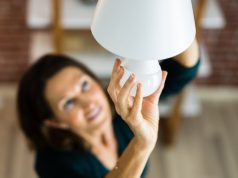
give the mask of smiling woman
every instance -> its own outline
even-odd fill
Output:
[[[130,124],[126,115],[122,120],[120,116],[114,113],[111,100],[103,88],[100,82],[95,75],[88,70],[85,66],[66,56],[46,55],[39,59],[24,75],[19,85],[17,102],[18,112],[21,127],[30,143],[36,151],[36,158],[35,167],[38,174],[41,178],[62,178],[69,177],[73,178],[92,177],[96,178],[106,176],[110,178],[116,175],[123,177],[137,177],[144,174],[143,170],[154,145],[156,138],[152,140],[146,139],[139,139],[134,135],[140,133]],[[120,77],[123,73],[120,60],[117,60],[114,67],[112,81],[117,83],[110,83],[110,88],[118,86]],[[132,86],[133,80],[128,80],[127,84],[118,93],[122,99],[128,96],[128,92]],[[154,119],[158,122],[158,111],[157,107],[158,97],[162,89],[162,87],[154,95],[156,102],[151,103],[152,112],[154,107],[155,112]],[[140,108],[141,98],[139,94],[135,99],[135,103],[130,106]],[[120,101],[120,105],[127,106],[127,101],[124,104]],[[119,102],[115,101],[114,103],[117,108]],[[157,127],[155,127],[155,135],[157,135]],[[135,111],[136,116],[140,111]],[[121,110],[117,113],[122,115]],[[127,125],[131,125],[130,129]],[[148,142],[148,145],[143,144]],[[120,88],[114,88],[115,90]]]
[[[120,87],[120,81],[124,73],[124,69],[121,65],[121,61],[117,58],[112,71],[112,77],[106,92],[103,88],[98,78],[83,65],[66,56],[58,55],[47,55],[40,58],[36,63],[31,66],[21,79],[18,90],[17,99],[17,106],[19,119],[21,127],[30,144],[36,152],[35,168],[40,178],[103,178],[128,177],[133,178],[144,177],[146,172],[146,164],[151,153],[156,144],[158,132],[159,118],[158,102],[162,91],[167,74],[167,72],[163,72],[162,81],[158,89],[151,95],[143,98],[142,94],[143,86],[138,84],[135,98],[129,95],[136,82],[136,75],[131,75],[124,85]],[[174,61],[168,69],[178,69],[182,73],[187,70]],[[185,83],[189,81],[187,76],[185,80],[180,78],[180,82]],[[192,70],[197,70],[198,62]],[[166,85],[172,87],[172,81]]]
[[[94,74],[81,64],[65,56],[61,56],[47,55],[38,60],[24,75],[19,86],[18,97],[18,110],[21,126],[35,148],[41,148],[50,145],[58,149],[65,149],[73,146],[82,147],[73,133],[68,131],[68,126],[65,122],[65,116],[74,113],[68,111],[73,105],[74,100],[73,95],[72,94],[76,95],[75,87],[80,89],[82,94],[87,87],[87,79],[96,83],[100,89],[102,85]],[[63,96],[67,93],[72,95],[72,96]],[[60,98],[60,101],[57,99]],[[84,75],[84,77],[80,77]]]
[[[99,84],[83,71],[76,67],[68,66],[60,71],[55,75],[48,80],[46,85],[45,92],[45,97],[56,116],[58,120],[50,119],[47,120],[47,126],[51,126],[59,128],[68,128],[78,135],[82,135],[87,138],[93,136],[98,133],[102,126],[107,122],[111,122],[111,114],[110,107],[105,94],[102,88]],[[90,135],[87,134],[89,131]]]

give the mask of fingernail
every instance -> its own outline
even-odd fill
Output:
[[[129,80],[132,81],[134,81],[132,80],[136,77],[135,76],[134,74],[131,74]]]
[[[120,66],[120,70],[118,71],[122,72],[124,70],[123,66]]]
[[[117,69],[118,74],[120,72],[122,67],[120,65]]]

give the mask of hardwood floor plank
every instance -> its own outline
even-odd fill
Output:
[[[162,169],[160,162],[161,164],[161,159],[159,153],[160,149],[160,145],[157,144],[150,157],[149,164],[149,168],[147,178],[153,178],[164,177],[163,174],[163,167]]]
[[[210,110],[209,113],[205,113],[207,114],[205,115],[210,117],[205,121],[207,121],[206,126],[210,128],[214,128],[212,134],[208,135],[210,140],[210,149],[213,147],[213,150],[210,150],[210,158],[208,161],[210,160],[216,161],[212,163],[214,167],[209,169],[213,170],[213,173],[218,172],[220,173],[216,176],[222,175],[222,178],[224,178],[231,177],[229,178],[237,177],[238,174],[237,171],[234,158],[235,153],[232,150],[233,144],[230,140],[229,136],[228,136],[226,131],[225,126],[222,122],[224,110],[224,106],[220,104],[213,104],[206,107]],[[226,117],[227,122],[229,122],[230,118]]]
[[[8,125],[4,122],[0,122],[0,138],[1,142],[0,147],[0,176],[1,178],[5,178],[6,177],[6,173],[8,166],[6,163],[9,158],[9,147],[8,149],[9,145],[9,133],[10,135],[8,127],[5,127]]]
[[[224,173],[225,175],[222,165],[221,161],[220,163],[219,153],[217,149],[217,145],[218,129],[216,120],[217,120],[216,116],[214,116],[214,110],[209,103],[204,103],[203,108],[203,117],[204,125],[203,123],[204,133],[204,145],[203,143],[204,149],[204,156],[205,174],[207,177],[218,178],[224,178]]]
[[[182,178],[181,175],[180,169],[179,169],[177,161],[179,160],[178,154],[178,150],[174,147],[164,148],[164,146],[161,152],[161,156],[163,160],[165,175],[166,178]]]
[[[204,156],[204,151],[203,147],[202,140],[203,139],[200,127],[201,125],[202,118],[197,118],[195,119],[191,119],[183,120],[182,126],[181,129],[181,143],[179,148],[181,153],[181,158],[180,158],[183,169],[183,177],[186,178],[190,178],[192,174],[194,178],[199,178],[204,177],[204,170],[203,163],[204,159],[203,154]]]
[[[238,111],[238,106],[238,102],[236,103],[228,103],[226,108],[225,106],[224,108],[224,112],[220,114],[222,114],[222,119],[221,121],[224,126],[225,131],[227,136],[229,139],[230,144],[232,145],[231,148],[232,149],[234,154],[234,158],[236,161],[236,165],[238,165],[238,140],[237,136],[238,124],[238,112],[236,114],[236,111]]]
[[[235,144],[232,137],[233,133],[231,133],[231,130],[233,129],[228,128],[226,123],[229,122],[231,122],[232,119],[230,115],[228,115],[227,111],[230,106],[229,104],[225,107],[220,108],[216,114],[217,115],[220,132],[220,133],[219,137],[221,141],[220,150],[220,154],[222,157],[224,168],[226,173],[226,177],[235,178],[237,177],[238,173],[238,164],[236,164],[235,155],[236,155]],[[224,116],[224,113],[226,113],[226,117],[222,117]],[[237,130],[235,129],[235,127],[233,131]]]
[[[24,156],[24,164],[22,166],[22,170],[25,170],[23,171],[22,171],[21,178],[37,178],[36,174],[34,170],[34,163],[35,155],[33,149],[31,152],[27,146],[25,138],[24,138],[22,134],[22,141],[24,144],[22,153]]]

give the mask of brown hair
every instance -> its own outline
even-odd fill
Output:
[[[17,98],[17,108],[20,125],[25,135],[29,141],[32,146],[37,149],[38,148],[51,147],[57,149],[71,149],[75,148],[79,149],[83,149],[82,143],[79,137],[75,135],[69,130],[65,130],[53,128],[44,127],[44,122],[46,119],[53,118],[54,114],[51,109],[45,97],[44,93],[47,81],[57,73],[61,70],[66,67],[72,66],[77,67],[91,77],[103,88],[103,87],[100,81],[87,67],[71,58],[63,55],[51,55],[49,54],[42,57],[28,69],[20,81],[18,89]],[[112,102],[108,96],[107,92],[105,92],[106,96],[107,96],[110,103]]]

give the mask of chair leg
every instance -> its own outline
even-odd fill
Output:
[[[162,136],[162,142],[166,145],[168,146],[173,144],[175,140],[176,133],[181,121],[181,108],[182,104],[185,94],[186,91],[182,91],[179,95],[177,95],[175,100],[176,100],[172,108],[172,110],[171,114],[168,119],[163,119],[165,120],[161,122]],[[203,13],[206,6],[206,0],[198,0],[198,4],[195,12],[196,30],[197,31],[196,36],[198,40],[200,40],[201,32],[201,28],[200,26]]]
[[[52,3],[53,21],[52,27],[53,39],[53,43],[54,49],[56,54],[62,54],[63,52],[62,46],[63,32],[63,28],[61,22],[62,9],[62,5],[60,0],[53,0]]]
[[[175,102],[172,108],[171,115],[170,114],[169,118],[165,119],[164,120],[162,124],[163,125],[162,132],[163,132],[162,141],[166,146],[172,146],[175,141],[176,134],[181,121],[181,108],[184,97],[184,91],[183,91],[178,95],[176,97]]]

